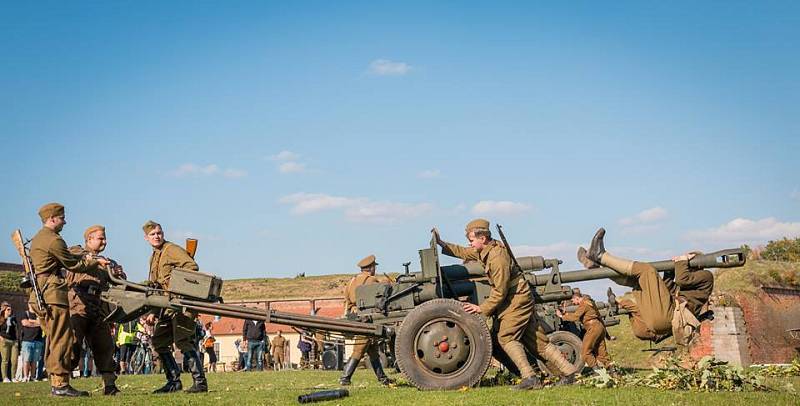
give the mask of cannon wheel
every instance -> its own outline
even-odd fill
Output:
[[[581,356],[581,352],[582,340],[574,334],[568,331],[555,331],[548,335],[550,342],[558,348],[568,361],[574,365],[580,372],[585,364]],[[560,375],[557,368],[549,363],[546,363],[541,360],[537,359],[537,362],[541,370],[551,375]]]
[[[448,390],[474,386],[478,383],[488,369],[492,356],[491,336],[486,324],[480,316],[468,314],[464,311],[460,302],[449,299],[434,299],[415,307],[404,319],[395,340],[395,356],[400,369],[412,384],[422,390]]]

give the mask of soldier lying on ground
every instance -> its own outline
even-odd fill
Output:
[[[688,345],[700,323],[697,318],[710,297],[714,283],[713,273],[704,269],[691,269],[688,262],[699,253],[695,252],[672,258],[675,264],[674,277],[668,274],[662,279],[654,267],[648,263],[635,261],[613,255],[605,250],[604,241],[605,229],[599,228],[592,240],[589,249],[579,248],[578,259],[586,268],[595,268],[602,265],[618,272],[622,278],[614,279],[619,284],[633,288],[633,300],[620,300],[620,307],[630,310],[631,327],[635,336],[643,340],[648,340],[657,342],[671,335],[675,336],[676,343],[680,345]]]

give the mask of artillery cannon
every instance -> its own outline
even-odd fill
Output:
[[[432,240],[430,247],[419,251],[421,271],[400,274],[395,281],[362,286],[356,289],[358,312],[347,319],[335,319],[312,315],[301,315],[271,310],[265,311],[223,304],[220,296],[222,280],[206,273],[173,269],[169,288],[159,289],[111,277],[113,286],[100,296],[111,308],[106,320],[120,322],[131,320],[153,310],[168,309],[244,319],[251,319],[350,337],[368,337],[385,340],[393,352],[399,368],[418,389],[455,389],[474,386],[486,372],[493,356],[514,372],[513,365],[492,341],[489,327],[483,317],[466,313],[461,306],[462,300],[480,305],[489,295],[491,288],[482,267],[476,263],[441,266],[435,244]],[[560,330],[561,324],[554,317],[553,304],[570,298],[573,290],[561,283],[588,281],[619,276],[609,268],[588,269],[564,272],[558,270],[563,261],[535,256],[515,258],[515,265],[532,288],[537,306],[536,311],[551,339],[576,366],[584,365],[580,357],[580,338],[572,333]],[[697,256],[689,262],[692,267],[723,268],[742,266],[746,260],[742,249],[732,249]],[[618,323],[616,307],[612,301],[602,309],[607,324]],[[671,260],[652,263],[660,272],[675,269]]]

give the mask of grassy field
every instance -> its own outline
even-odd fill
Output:
[[[600,389],[577,386],[546,389],[521,393],[511,390],[509,386],[477,388],[459,391],[441,392],[424,392],[403,384],[389,388],[379,386],[370,370],[358,370],[348,398],[319,403],[327,405],[404,405],[408,404],[475,405],[513,405],[536,404],[573,405],[633,404],[708,405],[769,404],[797,404],[797,395],[784,391],[724,393],[706,393],[667,391],[646,388]],[[54,398],[50,396],[47,382],[8,384],[0,384],[0,399],[9,400],[16,404],[56,405],[71,404],[109,404],[132,405],[169,404],[183,405],[212,404],[267,405],[297,403],[297,396],[314,391],[337,388],[338,371],[270,371],[253,373],[235,372],[209,374],[210,393],[192,395],[181,393],[166,395],[154,395],[149,393],[163,383],[163,376],[123,376],[117,381],[123,393],[113,398],[103,397],[99,378],[81,379],[73,381],[75,388],[92,391],[91,398],[73,399]],[[776,380],[770,383],[777,388],[784,385],[787,380]],[[184,384],[191,383],[191,377],[182,374]],[[794,385],[800,384],[800,379],[793,379]]]

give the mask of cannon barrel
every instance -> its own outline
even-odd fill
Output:
[[[689,262],[690,267],[695,268],[727,268],[743,266],[746,261],[746,255],[742,249],[727,249],[711,253],[698,255]],[[560,282],[565,283],[578,282],[609,278],[620,276],[620,274],[612,269],[604,267],[599,268],[560,272]],[[665,260],[649,263],[659,272],[671,271],[675,269],[673,260]],[[529,282],[535,286],[546,286],[550,278],[550,275],[538,274],[529,274]]]

